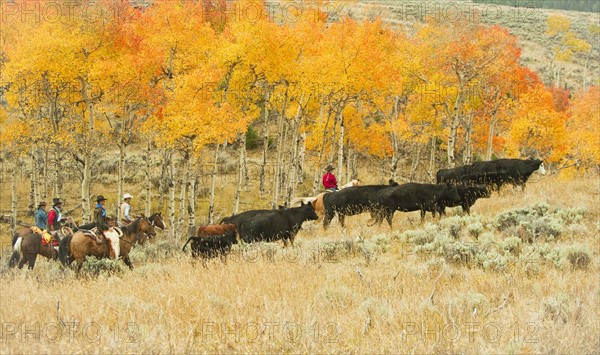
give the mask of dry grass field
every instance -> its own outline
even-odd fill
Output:
[[[600,353],[600,240],[599,177],[570,180],[534,175],[524,193],[508,188],[476,203],[469,218],[452,209],[443,220],[428,218],[422,226],[416,213],[396,214],[392,232],[387,225],[367,227],[368,215],[349,217],[344,231],[335,220],[328,231],[309,221],[296,238],[295,248],[282,248],[282,242],[236,246],[225,263],[216,258],[205,266],[180,251],[183,242],[160,239],[133,251],[132,259],[136,270],[130,271],[120,262],[89,262],[80,275],[41,259],[33,271],[7,269],[5,246],[0,271],[0,353],[341,353],[540,353],[549,354]]]

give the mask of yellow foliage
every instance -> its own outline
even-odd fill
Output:
[[[568,31],[570,27],[570,20],[563,16],[559,15],[549,15],[546,22],[547,26],[546,31],[546,35],[550,36],[554,36]]]
[[[507,149],[512,156],[519,156],[521,151],[522,152],[532,148],[537,150],[544,158],[551,162],[557,162],[563,159],[569,148],[567,143],[566,120],[566,115],[555,111],[553,106],[552,95],[542,84],[535,86],[529,91],[522,96],[516,109],[515,116],[512,122],[509,133]]]

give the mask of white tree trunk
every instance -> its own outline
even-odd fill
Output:
[[[260,186],[259,184],[260,195],[261,199],[265,193],[265,171],[267,162],[267,158],[269,135],[269,108],[270,90],[267,88],[264,95],[264,105],[263,112],[264,116],[263,137],[263,145],[262,158],[260,166]]]
[[[329,109],[326,121],[323,130],[323,136],[318,158],[318,163],[314,173],[313,190],[312,194],[316,195],[318,190],[321,183],[321,173],[323,166],[323,157],[327,139],[328,130],[328,126],[331,116],[333,110]],[[322,99],[319,116],[318,122],[322,122],[326,105],[326,99]]]
[[[91,171],[91,159],[88,152],[84,157],[83,162],[83,177],[81,183],[81,190],[82,212],[82,224],[85,224],[91,221],[90,198]]]
[[[472,140],[471,138],[472,134],[473,116],[474,114],[472,108],[471,110],[466,123],[465,132],[465,153],[463,159],[464,164],[471,164],[472,160]]]
[[[273,195],[271,203],[271,208],[277,208],[281,183],[282,158],[282,154],[284,149],[284,134],[285,126],[284,124],[285,120],[285,116],[283,111],[279,118],[278,127],[278,136],[276,165],[276,169],[274,177],[273,186]]]
[[[30,153],[31,161],[30,184],[30,203],[31,209],[30,207],[31,212],[34,212],[37,206],[37,203],[40,201],[38,188],[37,163],[36,154],[34,148],[32,148]]]
[[[176,208],[175,203],[175,182],[174,175],[175,177],[174,166],[174,158],[171,154],[171,158],[169,168],[169,182],[168,186],[169,198],[169,238],[174,239],[175,237],[176,224],[175,223],[175,212]]]
[[[338,171],[337,173],[339,174],[340,178],[343,176],[344,163],[343,159],[344,157],[343,152],[344,154],[344,137],[345,129],[343,119],[341,116],[340,121],[340,128],[338,144]]]
[[[351,174],[351,164],[353,155],[351,150],[348,146],[347,150],[346,169],[346,177],[345,181],[347,182],[351,181],[354,177]]]
[[[487,148],[485,159],[487,161],[491,160],[491,158],[493,150],[493,138],[495,134],[495,127],[497,119],[496,120],[496,116],[494,113],[490,122],[489,129],[488,137]]]
[[[177,230],[182,232],[184,226],[184,222],[186,214],[186,208],[185,210],[187,200],[186,196],[188,184],[189,168],[190,159],[189,155],[186,151],[180,165],[181,174],[180,195],[179,213],[177,221]]]
[[[128,111],[126,109],[122,117],[120,133],[120,141],[118,145],[119,149],[118,177],[117,198],[117,220],[121,214],[121,204],[120,202],[124,193],[124,177],[125,175],[124,168],[126,153],[125,154],[126,140],[125,134],[126,132],[126,127]]]
[[[209,224],[214,224],[214,214],[215,204],[214,206],[215,198],[215,185],[218,166],[219,144],[217,144],[215,151],[215,157],[214,161],[212,174],[211,179],[210,198],[209,203],[209,209],[208,218]]]
[[[300,135],[299,150],[298,157],[297,178],[297,182],[302,184],[303,180],[303,169],[305,156],[306,144],[306,132],[303,132],[301,136]]]
[[[15,161],[13,165],[12,175],[11,204],[11,235],[14,235],[16,233],[17,225],[17,170],[17,166],[18,162]]]
[[[195,204],[196,192],[196,188],[198,181],[198,177],[194,177],[188,180],[189,185],[188,198],[188,231],[187,235],[193,235],[195,227],[196,222],[195,221],[195,211],[196,207]]]
[[[436,180],[435,176],[436,174],[435,167],[436,147],[436,138],[434,135],[431,139],[430,158],[429,169],[429,173],[430,177],[432,177],[434,181]]]
[[[62,195],[62,189],[63,187],[61,170],[62,172],[62,165],[60,159],[60,152],[59,154],[60,147],[57,143],[54,148],[53,161],[53,183],[54,197],[60,198]]]
[[[447,151],[448,167],[455,167],[455,149],[457,134],[459,123],[460,108],[462,101],[462,88],[459,87],[457,96],[454,105],[453,113],[451,114],[447,111],[450,118],[450,129],[448,137]]]
[[[400,107],[400,96],[395,96],[394,101],[391,112],[389,117],[390,127],[391,128],[390,135],[392,146],[391,169],[391,177],[393,180],[397,180],[397,173],[398,163],[399,159],[398,154],[399,149],[398,144],[398,139],[395,131],[394,130],[395,122],[398,118],[399,111]]]
[[[89,222],[91,218],[90,207],[90,188],[91,182],[92,148],[94,132],[94,122],[95,118],[94,113],[94,104],[91,97],[92,85],[84,78],[80,76],[81,92],[84,103],[85,101],[88,116],[87,139],[85,140],[86,144],[83,155],[83,175],[81,183],[82,222],[84,224]]]
[[[152,215],[151,208],[151,202],[152,198],[151,193],[152,186],[151,175],[151,153],[152,149],[150,136],[148,139],[145,159],[146,161],[145,171],[146,181],[146,194],[145,215],[148,216]]]
[[[237,214],[239,210],[239,206],[241,197],[242,186],[245,180],[246,162],[246,134],[241,132],[238,136],[240,141],[240,150],[238,170],[238,180],[235,194],[234,203],[233,214]]]
[[[41,197],[42,200],[48,202],[49,182],[49,169],[48,167],[50,163],[49,154],[50,149],[49,144],[45,144],[44,156],[44,160],[42,173],[42,177],[43,189]]]

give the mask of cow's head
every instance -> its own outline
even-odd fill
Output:
[[[301,204],[302,214],[306,221],[307,220],[316,220],[318,219],[318,215],[317,215],[313,206],[311,203],[304,204],[304,202],[301,202]]]
[[[546,173],[546,172],[543,161],[540,161],[540,164],[538,170],[537,168],[537,172],[543,175],[547,174]]]

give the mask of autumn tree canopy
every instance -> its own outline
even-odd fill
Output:
[[[503,28],[457,19],[452,22],[429,18],[411,28],[391,28],[378,19],[361,21],[346,17],[333,20],[328,17],[326,1],[317,1],[315,8],[297,6],[285,16],[270,16],[260,1],[259,12],[244,12],[244,2],[214,1],[154,0],[151,5],[134,7],[127,0],[83,1],[81,5],[94,10],[94,16],[80,8],[56,7],[52,19],[21,16],[19,9],[28,6],[26,0],[16,0],[3,6],[0,57],[2,91],[8,102],[2,113],[2,148],[30,153],[32,145],[55,157],[52,169],[58,174],[64,154],[78,163],[82,173],[82,200],[89,199],[90,172],[98,155],[115,143],[115,129],[125,126],[132,132],[143,132],[157,147],[198,156],[209,146],[239,140],[251,125],[261,130],[265,141],[272,135],[277,134],[277,158],[295,168],[289,173],[284,165],[277,170],[284,182],[303,169],[292,159],[304,159],[317,174],[325,163],[337,163],[340,169],[349,170],[345,162],[357,155],[377,157],[395,177],[400,160],[412,162],[414,170],[425,157],[430,159],[429,169],[500,156],[538,156],[552,163],[572,158],[584,164],[599,164],[597,135],[598,87],[575,93],[572,100],[543,84],[535,73],[522,65],[516,38]],[[570,31],[570,23],[561,17],[550,17],[546,35],[554,41],[551,50],[558,80],[561,64],[574,55],[589,52],[591,48]],[[40,9],[49,6],[49,0],[39,0]],[[274,187],[291,188],[288,181]],[[264,162],[269,158],[265,143]],[[121,142],[127,130],[120,129]]]

